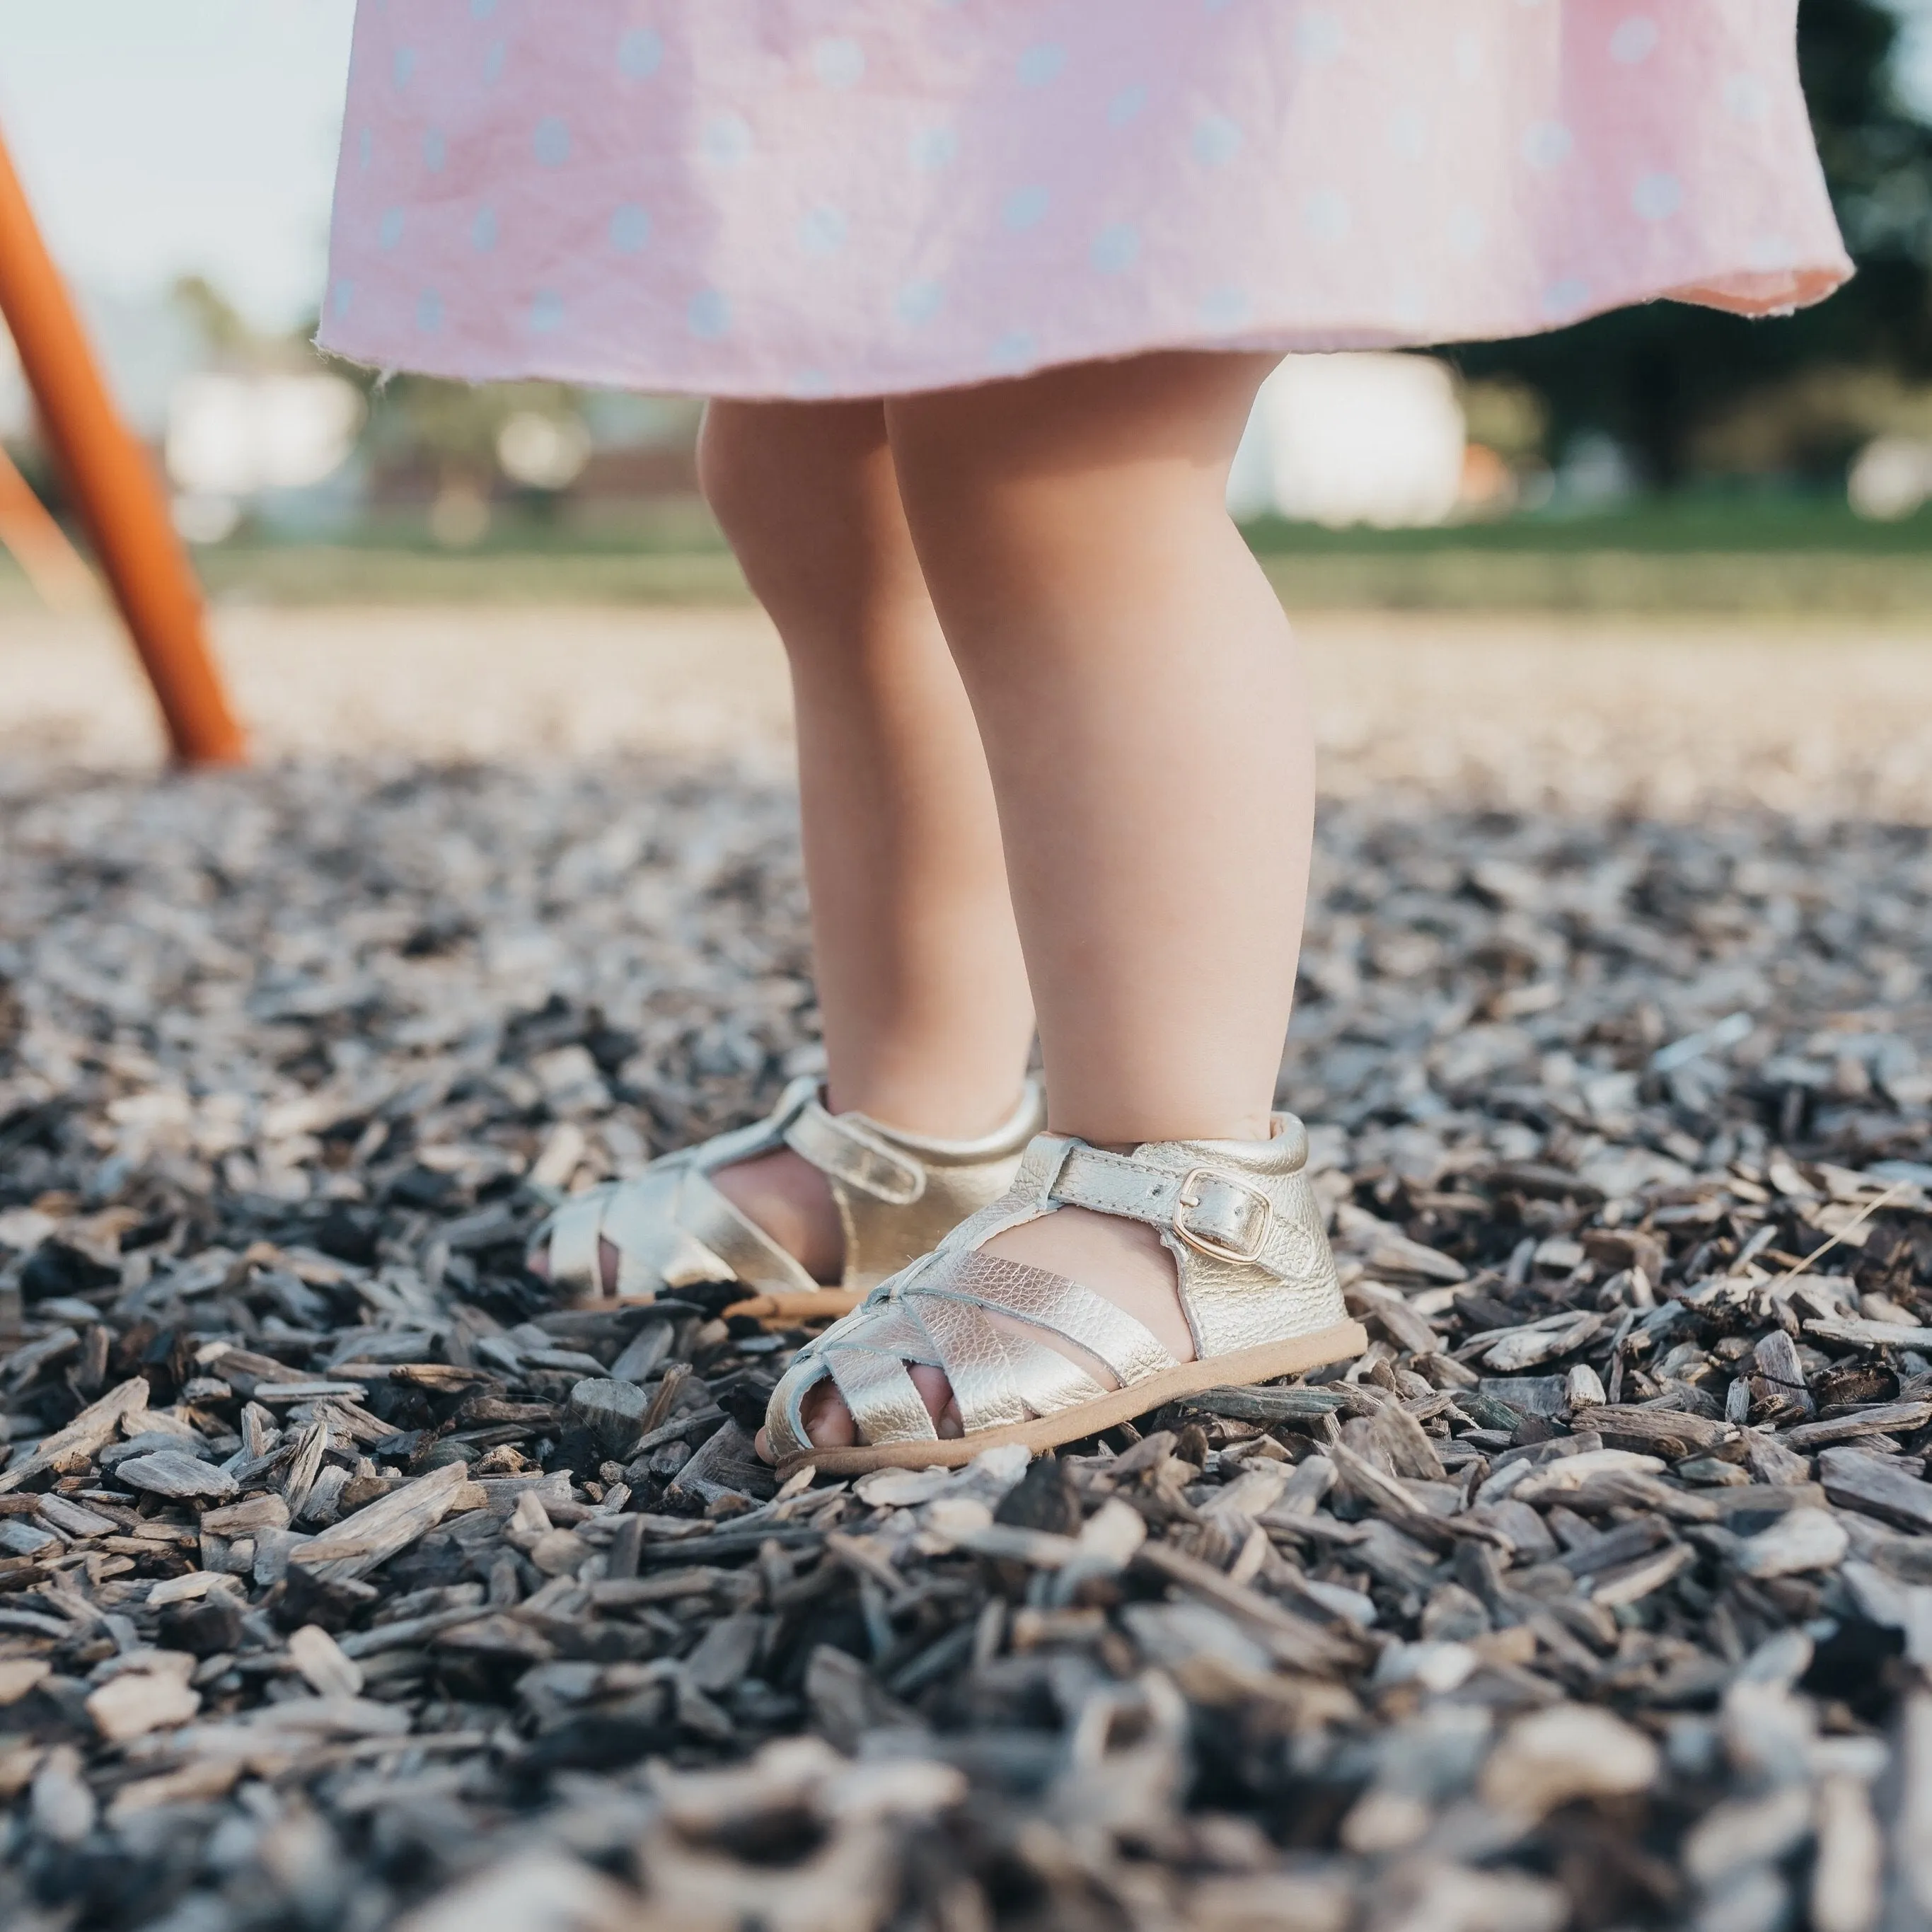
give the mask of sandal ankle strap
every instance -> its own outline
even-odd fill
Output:
[[[1274,1202],[1256,1180],[1211,1162],[1198,1163],[1180,1173],[1122,1154],[1070,1140],[1047,1192],[1053,1202],[1137,1221],[1167,1230],[1200,1253],[1228,1263],[1269,1267],[1267,1254],[1275,1222]]]

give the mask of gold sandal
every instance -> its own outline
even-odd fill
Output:
[[[962,1220],[1004,1192],[1044,1114],[1040,1090],[1030,1080],[1012,1117],[994,1132],[972,1142],[944,1142],[904,1132],[856,1112],[830,1113],[821,1104],[818,1081],[808,1076],[790,1082],[768,1118],[656,1160],[634,1178],[598,1185],[560,1205],[538,1231],[536,1250],[547,1258],[550,1281],[570,1300],[586,1307],[652,1301],[664,1293],[700,1282],[736,1282],[751,1293],[732,1310],[772,1321],[818,1318],[851,1310],[868,1291],[932,1247]],[[840,1284],[823,1286],[718,1190],[710,1178],[717,1169],[788,1147],[826,1176],[844,1231],[845,1262]],[[599,1243],[609,1242],[619,1256],[614,1292],[604,1288]]]
[[[1270,1141],[1148,1142],[1124,1155],[1047,1132],[1033,1140],[1008,1193],[956,1227],[935,1249],[876,1288],[864,1304],[802,1348],[770,1399],[766,1430],[782,1474],[807,1463],[841,1476],[884,1466],[961,1466],[988,1447],[1018,1442],[1034,1452],[1090,1436],[1181,1396],[1217,1386],[1263,1381],[1356,1355],[1368,1346],[1364,1330],[1346,1315],[1321,1210],[1306,1175],[1308,1136],[1298,1119],[1281,1114]],[[1069,1205],[1154,1225],[1175,1263],[1179,1299],[1196,1348],[1196,1359],[1179,1364],[1141,1323],[1090,1289],[1051,1272],[981,1252],[997,1234]],[[814,1448],[806,1435],[802,1406],[809,1390],[830,1376],[851,1412],[859,1446]],[[933,1365],[947,1376],[964,1425],[959,1438],[939,1438],[907,1364]],[[994,1315],[1057,1335],[1106,1366],[1118,1385],[1109,1390],[1065,1355],[994,1322]]]

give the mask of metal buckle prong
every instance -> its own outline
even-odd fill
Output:
[[[1274,1203],[1261,1188],[1226,1172],[1207,1166],[1196,1166],[1184,1174],[1170,1226],[1176,1235],[1199,1252],[1230,1263],[1250,1264],[1259,1261],[1273,1226]],[[1196,1184],[1209,1180],[1246,1196],[1259,1204],[1261,1213],[1258,1228],[1249,1248],[1235,1249],[1193,1230],[1186,1221],[1186,1211],[1202,1204]]]

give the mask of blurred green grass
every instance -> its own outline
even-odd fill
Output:
[[[1610,614],[1892,616],[1932,614],[1932,510],[1891,524],[1858,519],[1841,500],[1740,494],[1642,500],[1586,514],[1546,512],[1424,530],[1328,530],[1270,518],[1247,524],[1245,532],[1287,604],[1301,608],[1545,611]]]
[[[1425,530],[1327,529],[1263,518],[1244,529],[1285,603],[1298,609],[1875,616],[1932,615],[1932,508],[1894,524],[1862,521],[1839,500],[1797,496],[1714,496],[1642,500],[1586,514],[1546,512]],[[436,544],[421,514],[398,513],[350,537],[309,543],[255,534],[198,550],[196,562],[212,598],[274,604],[479,603],[721,604],[743,602],[749,593],[716,532],[688,508],[670,515],[599,515],[595,523],[509,511],[476,547],[454,551]],[[17,604],[32,595],[5,563],[0,598]]]

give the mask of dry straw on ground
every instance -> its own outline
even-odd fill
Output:
[[[1778,810],[1932,823],[1932,633],[1908,625],[1315,614],[1300,627],[1313,678],[1326,791],[1335,796],[1384,796],[1390,787],[1517,807],[1692,815],[1712,802],[1764,804]],[[268,754],[315,757],[389,752],[430,760],[596,755],[640,750],[753,758],[767,772],[782,763],[790,712],[782,659],[765,621],[754,611],[475,608],[440,610],[224,610],[216,626],[244,712]],[[0,756],[140,766],[157,756],[152,713],[118,636],[103,622],[57,622],[10,611],[0,618]]]
[[[860,1932],[1198,1928],[1204,1932],[1557,1932],[1557,1928],[1906,1932],[1932,1918],[1932,836],[1856,808],[1922,818],[1922,775],[1883,775],[1918,668],[1898,647],[1706,640],[1716,659],[1595,636],[1554,673],[1526,633],[1453,644],[1313,626],[1323,688],[1360,706],[1335,771],[1285,1098],[1306,1112],[1350,1301],[1376,1338],[1367,1358],[1306,1385],[1221,1390],[1046,1460],[776,1490],[745,1439],[796,1338],[753,1333],[702,1290],[652,1310],[556,1313],[519,1261],[547,1199],[751,1113],[815,1054],[777,686],[755,634],[715,640],[764,720],[748,763],[719,764],[736,700],[625,668],[631,623],[556,636],[552,661],[602,652],[628,697],[538,710],[540,653],[501,717],[422,656],[420,620],[382,632],[411,673],[344,681],[326,624],[260,616],[232,632],[244,692],[302,762],[182,782],[12,758],[0,806],[0,1921],[22,1928]],[[544,716],[583,759],[488,758]],[[544,636],[503,617],[470,620],[507,662]],[[136,756],[136,712],[65,749]],[[1661,723],[1694,783],[1646,778]],[[1832,748],[1805,797],[1766,788]],[[477,736],[425,743],[426,716]]]

